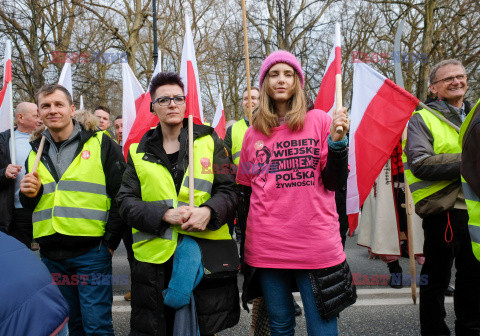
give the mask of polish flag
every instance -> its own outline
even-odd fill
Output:
[[[225,138],[226,132],[225,127],[226,123],[223,104],[221,93],[220,92],[216,111],[212,124],[212,126],[217,134],[222,140]]]
[[[73,99],[72,81],[71,62],[69,58],[67,57],[63,68],[62,69],[59,79],[58,84],[64,86],[69,92]]]
[[[5,45],[5,49],[3,67],[4,67],[3,84],[2,90],[0,92],[0,132],[7,131],[5,130],[11,129],[13,130],[14,121],[13,117],[12,86],[12,76],[11,53],[11,42],[8,40],[6,40]]]
[[[360,62],[354,64],[353,90],[350,133],[350,145],[348,162],[350,167],[350,171],[347,184],[347,212],[349,216],[350,232],[353,233],[358,224],[358,214],[360,208],[370,192],[375,180],[390,157],[394,149],[400,140],[403,131],[408,121],[420,100],[365,64]]]
[[[129,147],[133,143],[138,143],[146,132],[153,127],[156,127],[159,121],[157,116],[153,115],[150,109],[151,97],[149,91],[145,92],[138,81],[127,63],[122,63],[123,93],[122,125],[123,129],[123,136],[122,143],[125,159],[127,159]],[[161,71],[161,65],[159,60],[153,73],[152,78]]]
[[[333,118],[333,112],[336,106],[335,96],[336,82],[336,75],[341,73],[341,47],[340,24],[336,22],[335,31],[335,38],[334,45],[328,59],[326,68],[317,97],[314,104],[314,108],[322,110],[328,113]]]
[[[188,15],[185,15],[185,35],[182,53],[180,75],[185,86],[184,91],[186,98],[186,109],[185,118],[188,118],[189,113],[193,115],[193,122],[197,124],[203,124],[204,121],[202,105],[200,93],[201,93],[199,82],[198,71],[193,40],[190,23]]]

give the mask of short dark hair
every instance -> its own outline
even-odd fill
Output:
[[[152,78],[149,90],[152,100],[152,102],[155,94],[155,92],[160,86],[167,85],[177,85],[181,87],[182,91],[184,91],[184,85],[181,78],[179,74],[172,72],[161,72]]]
[[[258,91],[259,92],[260,92],[259,88],[255,86],[252,86],[250,87],[251,91],[254,90]],[[242,93],[242,95],[246,92],[248,91],[248,87],[246,87]]]
[[[110,113],[110,109],[106,106],[102,105],[98,105],[94,110],[94,112],[97,110],[102,110],[108,113],[109,115]]]
[[[116,117],[114,121],[121,119],[123,119],[123,117],[124,116],[120,115]]]
[[[53,93],[55,92],[53,91],[59,90],[63,92],[65,94],[70,105],[73,105],[73,101],[72,97],[70,93],[64,86],[57,84],[47,84],[45,85],[44,85],[36,92],[35,97],[35,102],[38,106],[38,99],[40,95],[48,96],[49,95]]]

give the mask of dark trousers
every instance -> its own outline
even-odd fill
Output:
[[[74,336],[85,336],[114,335],[112,319],[112,256],[107,247],[103,245],[92,249],[86,253],[77,257],[60,260],[53,260],[42,256],[42,260],[49,270],[52,275],[52,281],[56,282],[62,294],[68,303],[69,307],[69,318],[68,325],[69,335]]]
[[[453,233],[453,239],[449,242],[452,233],[448,226],[447,212],[443,212],[437,215],[426,217],[423,221],[423,226],[425,238],[424,249],[425,263],[422,268],[421,279],[426,279],[425,284],[420,284],[420,318],[422,335],[451,335],[445,322],[444,293],[449,284],[453,262],[455,259],[456,274],[454,300],[454,306],[456,317],[455,327],[456,335],[480,335],[480,263],[473,255],[468,227],[468,215],[466,210],[453,209],[448,212]]]
[[[12,224],[9,230],[8,234],[18,240],[24,244],[30,249],[33,238],[32,213],[31,211],[28,211],[21,208],[16,208],[13,213],[13,217]]]

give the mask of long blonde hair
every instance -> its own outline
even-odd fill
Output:
[[[278,126],[278,115],[274,112],[275,104],[272,95],[273,91],[271,88],[268,80],[269,74],[267,73],[260,89],[259,105],[258,110],[253,116],[252,124],[255,129],[268,136],[271,134],[271,128]],[[299,75],[294,71],[294,91],[292,96],[288,102],[290,109],[285,115],[285,119],[288,128],[292,131],[297,131],[303,129],[307,108],[307,102],[306,97],[300,83]]]

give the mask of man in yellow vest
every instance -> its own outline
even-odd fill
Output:
[[[472,110],[462,126],[460,133],[460,143],[462,146],[462,159],[461,166],[462,184],[469,215],[469,231],[472,244],[472,248],[475,256],[480,262],[480,158],[479,154],[480,142],[480,99]]]
[[[415,210],[419,216],[423,218],[423,226],[425,237],[424,247],[425,263],[422,268],[420,287],[420,322],[422,335],[449,335],[450,331],[445,322],[444,300],[451,273],[451,269],[454,259],[456,268],[456,285],[454,296],[456,318],[455,327],[456,335],[480,335],[480,264],[473,255],[468,228],[468,216],[464,195],[461,189],[460,172],[461,149],[457,130],[425,109],[414,113],[409,122],[405,152],[407,160],[405,168],[405,172],[415,204]],[[430,91],[437,97],[425,103],[459,128],[471,109],[469,103],[463,99],[467,88],[467,77],[465,69],[458,60],[444,60],[432,67],[430,75]]]
[[[26,163],[27,173],[21,183],[21,201],[25,209],[32,210],[33,236],[39,244],[42,260],[51,272],[53,281],[57,283],[68,303],[70,312],[68,325],[70,335],[114,335],[112,321],[112,262],[111,258],[121,239],[124,229],[114,197],[119,189],[124,168],[124,161],[119,146],[109,137],[97,129],[98,120],[90,114],[84,118],[83,124],[73,119],[76,111],[70,94],[61,84],[44,85],[37,93],[35,99],[39,113],[46,128],[41,134],[46,140],[37,170],[32,173],[34,163],[40,144],[40,137],[31,142],[32,148]]]
[[[118,196],[121,215],[132,229],[133,238],[134,264],[132,274],[132,294],[131,335],[172,335],[175,311],[163,303],[162,292],[166,289],[172,275],[174,254],[180,239],[186,235],[210,240],[232,240],[226,224],[228,217],[233,216],[237,201],[234,189],[235,183],[233,176],[223,169],[230,165],[222,142],[211,127],[202,125],[193,125],[194,149],[194,172],[188,170],[188,134],[187,121],[184,117],[186,109],[184,87],[179,75],[175,73],[158,73],[150,83],[151,110],[161,121],[155,129],[147,131],[139,143],[130,145],[127,166]],[[211,287],[209,297],[200,301],[195,297],[199,321],[216,327],[217,331],[237,323],[239,315],[238,291],[236,282],[221,288]],[[195,207],[189,206],[189,174],[194,174]],[[205,311],[211,312],[203,316]]]

